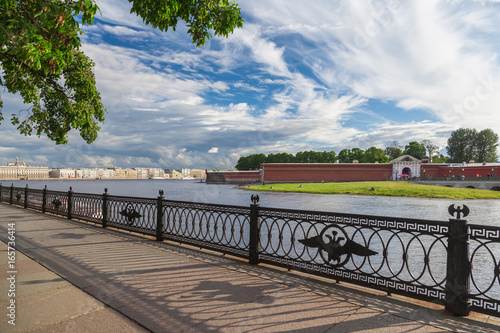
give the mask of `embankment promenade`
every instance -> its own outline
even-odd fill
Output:
[[[285,332],[289,331],[320,332],[434,332],[445,331],[468,332],[500,332],[500,318],[474,313],[467,317],[454,317],[444,311],[442,305],[427,303],[347,284],[262,265],[253,266],[242,260],[165,241],[157,242],[148,237],[97,227],[93,225],[49,215],[45,215],[0,203],[0,284],[1,332],[8,332],[185,332]]]

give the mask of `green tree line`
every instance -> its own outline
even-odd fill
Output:
[[[388,155],[383,149],[372,147],[365,150],[359,148],[345,149],[341,150],[338,154],[334,151],[325,151],[321,152],[315,151],[300,151],[295,154],[285,153],[279,153],[266,155],[262,153],[254,154],[240,157],[236,165],[236,169],[241,170],[249,170],[258,169],[262,163],[335,163],[339,160],[339,163],[352,163],[356,161],[362,163],[386,163],[393,157]],[[398,150],[389,152],[396,158],[406,153],[406,150]]]
[[[384,149],[372,147],[365,150],[358,148],[344,149],[337,153],[333,151],[300,151],[295,154],[285,153],[279,153],[266,155],[261,153],[240,157],[235,167],[239,170],[256,170],[264,163],[337,163],[351,163],[355,162],[364,163],[385,163],[404,155],[410,155],[421,160],[427,156],[432,163],[471,162],[496,162],[498,157],[496,151],[499,139],[497,134],[490,129],[486,129],[478,132],[474,129],[467,129],[461,128],[451,133],[446,149],[449,157],[439,154],[439,147],[427,139],[420,142],[414,141],[410,142],[404,147],[396,141]]]

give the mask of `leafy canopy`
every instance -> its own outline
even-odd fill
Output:
[[[450,137],[448,140],[448,145],[446,148],[451,162],[456,162],[460,163],[473,161],[478,162],[496,162],[498,158],[497,151],[499,136],[490,129],[485,129],[479,132],[475,129],[461,128],[452,132]]]
[[[413,141],[408,143],[405,147],[403,154],[407,154],[412,156],[418,159],[422,160],[426,153],[426,148],[420,143],[416,141]]]
[[[0,84],[10,93],[19,93],[29,108],[12,115],[12,122],[23,135],[44,134],[58,144],[67,143],[67,134],[72,129],[78,130],[82,138],[89,143],[95,140],[100,129],[98,124],[103,122],[106,112],[97,89],[93,69],[94,63],[80,50],[81,44],[80,37],[83,33],[80,23],[74,18],[79,17],[82,24],[92,24],[99,9],[95,0],[2,0],[0,5]],[[131,12],[139,15],[147,24],[166,32],[170,27],[175,30],[179,19],[187,23],[193,43],[197,46],[205,45],[213,29],[215,36],[226,36],[237,27],[241,27],[243,22],[237,3],[227,0],[129,0],[132,4]],[[2,112],[3,102],[0,96],[0,121],[4,120]]]

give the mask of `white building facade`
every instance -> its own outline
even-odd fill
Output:
[[[0,179],[42,179],[49,178],[49,171],[48,167],[36,166],[26,166],[24,162],[20,164],[17,158],[15,163],[10,163],[6,166],[0,166]]]
[[[421,170],[420,166],[422,161],[409,155],[404,155],[400,157],[393,160],[389,162],[393,165],[392,170],[392,180],[396,180],[407,177],[407,178],[420,177],[420,170]]]

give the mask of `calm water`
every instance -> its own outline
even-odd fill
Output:
[[[256,193],[260,196],[260,203],[262,207],[284,208],[374,215],[441,220],[448,220],[450,216],[447,211],[449,205],[453,204],[460,205],[466,204],[471,212],[467,218],[470,223],[500,226],[500,200],[466,200],[432,199],[389,197],[343,195],[328,195],[314,194],[257,192],[241,190],[232,185],[210,185],[191,180],[39,180],[27,181],[0,181],[5,186],[13,185],[19,187],[23,187],[27,185],[31,188],[42,189],[46,184],[49,190],[67,191],[71,185],[74,192],[100,194],[104,192],[104,188],[108,188],[109,194],[152,198],[158,196],[159,190],[163,190],[165,198],[173,200],[246,206],[251,203],[250,196]]]

